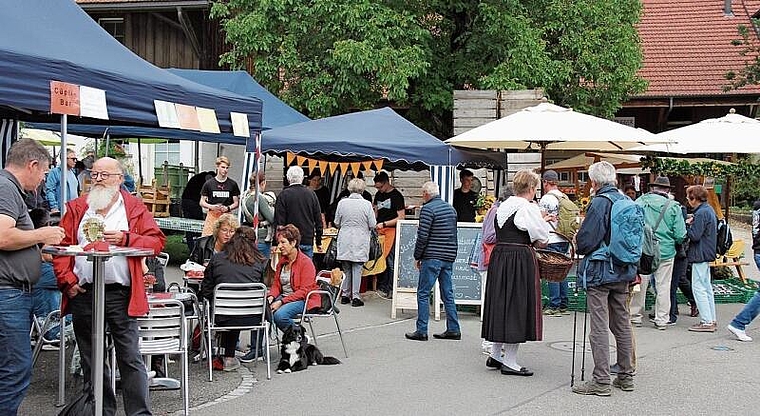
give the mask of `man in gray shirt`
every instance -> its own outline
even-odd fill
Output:
[[[50,155],[44,147],[32,139],[22,139],[11,146],[7,156],[7,168],[0,171],[0,317],[0,343],[3,347],[0,353],[0,415],[15,415],[29,385],[31,373],[31,347],[30,334],[32,311],[32,286],[39,280],[41,272],[41,257],[38,244],[58,244],[64,236],[63,228],[55,227],[42,227],[35,230],[24,201],[25,191],[36,190],[43,180],[50,162]]]

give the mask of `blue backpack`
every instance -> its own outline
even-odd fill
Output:
[[[599,195],[606,198],[612,202],[610,217],[610,233],[608,247],[611,259],[615,263],[619,265],[638,264],[641,257],[644,238],[645,228],[644,213],[643,208],[630,199],[622,195],[615,193],[607,193]]]

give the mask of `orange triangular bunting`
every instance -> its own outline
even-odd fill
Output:
[[[366,162],[361,162],[362,166],[364,171],[368,171],[371,170],[371,166],[373,162],[374,161],[364,161]]]
[[[324,176],[327,171],[328,162],[323,160],[320,160],[318,163],[320,171],[320,173]]]
[[[287,152],[286,155],[286,166],[290,166],[295,158],[295,154],[291,152]]]
[[[298,166],[302,166],[304,162],[307,159],[303,156],[296,156],[297,167]]]
[[[377,159],[379,160],[375,160],[374,163],[375,166],[377,171],[383,170],[382,169],[382,168],[384,160],[382,159]]]
[[[361,162],[352,162],[351,165],[351,169],[355,177],[357,176],[360,170],[361,166]]]
[[[328,167],[330,174],[334,174],[336,169],[338,168],[338,163],[336,162],[329,162],[328,165]]]
[[[348,162],[340,162],[339,164],[341,173],[343,173],[343,174],[347,173],[349,164]]]
[[[314,159],[309,158],[308,161],[308,169],[310,174],[314,171],[317,165],[318,161]]]

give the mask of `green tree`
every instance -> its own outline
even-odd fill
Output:
[[[373,107],[385,101],[409,108],[407,117],[442,139],[451,135],[452,90],[465,88],[506,90],[542,87],[556,103],[610,118],[629,94],[643,92],[646,83],[635,75],[641,65],[642,55],[636,28],[641,11],[640,0],[483,0],[479,1],[317,0],[225,0],[213,4],[212,15],[221,19],[231,50],[221,57],[221,62],[236,68],[248,68],[256,79],[291,105],[313,117],[320,117]]]

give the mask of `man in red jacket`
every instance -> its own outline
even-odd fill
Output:
[[[67,203],[67,210],[60,224],[67,234],[61,244],[87,246],[83,224],[90,218],[97,217],[105,223],[103,237],[107,243],[116,246],[150,249],[157,255],[164,247],[165,237],[142,202],[125,191],[120,190],[123,180],[123,169],[117,160],[105,157],[96,161],[91,171],[93,184],[90,193]],[[113,257],[104,264],[105,291],[105,317],[116,347],[116,356],[121,375],[124,405],[126,415],[150,415],[146,369],[138,348],[139,337],[136,317],[144,315],[149,311],[143,280],[141,261],[139,257]],[[85,382],[89,381],[91,364],[92,304],[93,279],[92,266],[84,257],[58,257],[53,261],[59,287],[63,293],[63,313],[73,313],[73,324],[82,359],[82,366]],[[104,383],[104,414],[113,415],[116,411],[116,398],[108,383]],[[103,377],[108,378],[108,370],[106,365]]]

